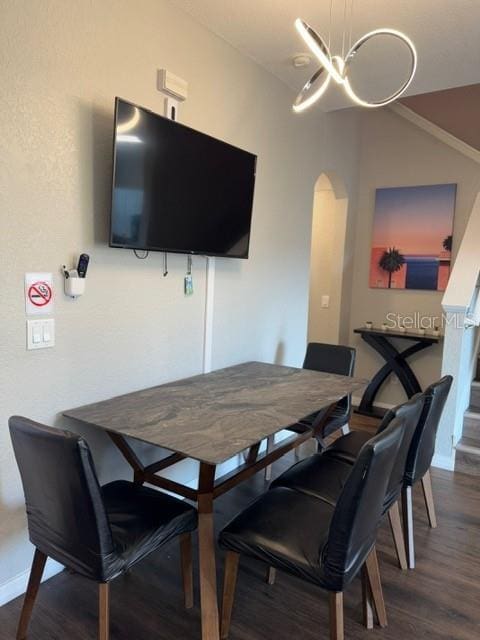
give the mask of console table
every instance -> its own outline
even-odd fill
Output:
[[[360,334],[362,339],[381,355],[385,363],[372,379],[365,391],[359,406],[355,411],[360,414],[370,416],[381,417],[383,412],[374,406],[374,401],[382,385],[391,374],[395,374],[402,385],[408,398],[422,391],[420,384],[407,359],[417,353],[441,341],[443,337],[430,334],[419,334],[389,330],[385,331],[378,329],[356,328],[353,333]],[[414,343],[401,351],[392,343],[391,339],[407,340]]]

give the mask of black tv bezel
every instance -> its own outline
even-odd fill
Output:
[[[111,191],[111,199],[109,225],[109,247],[139,251],[151,251],[165,253],[172,253],[186,255],[194,255],[240,259],[248,259],[249,257],[253,210],[256,180],[256,169],[258,156],[246,150],[204,133],[161,115],[151,110],[117,96],[114,105],[114,117],[113,146],[112,151],[113,157]],[[113,242],[112,234],[113,204],[114,200],[116,165],[117,125],[118,107],[120,101],[158,118],[168,120],[175,125],[204,136],[221,143],[236,150],[241,151],[250,155],[254,158],[253,179],[252,210],[251,210],[246,253],[238,255],[198,250],[188,250],[163,247],[145,246],[138,246]]]

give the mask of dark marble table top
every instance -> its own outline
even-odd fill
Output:
[[[369,381],[307,370],[255,362],[249,362],[227,368],[116,397],[108,400],[65,411],[65,416],[158,446],[210,464],[218,464],[315,411],[329,406],[343,397],[366,386]]]

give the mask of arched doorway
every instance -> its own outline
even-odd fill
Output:
[[[341,341],[341,337],[348,329],[348,319],[342,313],[342,293],[343,287],[348,205],[348,195],[343,181],[334,173],[321,173],[315,185],[312,225],[311,248],[308,334],[309,341],[337,344]]]

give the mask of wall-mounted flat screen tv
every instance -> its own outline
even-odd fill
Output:
[[[110,237],[110,246],[124,248],[242,258],[248,257],[256,166],[255,155],[192,129],[117,97],[115,105],[114,161]]]

